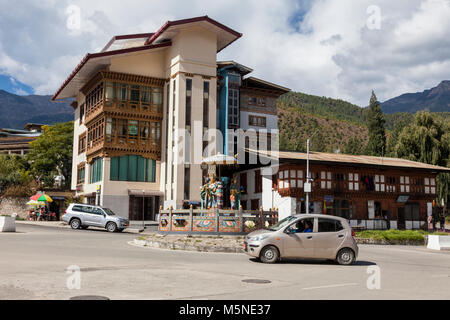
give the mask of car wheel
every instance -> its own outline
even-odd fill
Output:
[[[355,259],[355,256],[354,251],[348,248],[343,248],[345,249],[341,249],[338,253],[336,261],[341,265],[350,265],[354,263]]]
[[[74,229],[80,229],[81,225],[81,221],[78,219],[72,219],[70,223],[71,228]]]
[[[106,226],[106,228],[108,232],[112,232],[112,233],[117,231],[117,225],[113,222],[109,222]]]
[[[279,257],[279,253],[277,248],[273,246],[267,246],[261,251],[260,256],[260,260],[264,263],[274,263],[278,261]]]

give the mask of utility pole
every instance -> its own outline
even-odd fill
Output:
[[[310,186],[310,180],[309,161],[309,151],[310,141],[308,138],[307,143],[307,162],[306,181],[306,185]],[[306,214],[309,214],[309,196],[310,190],[305,190],[306,196]]]

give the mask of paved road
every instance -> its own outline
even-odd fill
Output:
[[[198,253],[136,247],[127,243],[137,236],[130,234],[112,234],[96,230],[79,231],[19,224],[15,234],[0,234],[0,299],[66,299],[81,295],[100,295],[115,299],[450,299],[450,252],[433,252],[423,248],[400,246],[360,246],[360,256],[357,265],[346,267],[319,261],[292,261],[271,265],[261,264],[242,254]],[[81,289],[69,290],[66,283],[69,276],[66,271],[71,264],[81,267]],[[367,285],[367,268],[373,266],[379,266],[381,273],[380,289],[368,290]],[[258,279],[271,280],[270,284],[254,284],[241,281],[247,279]]]

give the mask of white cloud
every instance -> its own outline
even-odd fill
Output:
[[[37,2],[29,0],[0,13],[0,72],[6,73],[20,81],[33,87],[38,94],[52,94],[79,62],[85,53],[99,51],[114,34],[154,32],[166,21],[208,14],[213,18],[244,34],[242,38],[226,49],[219,55],[218,59],[233,59],[255,69],[254,75],[306,93],[329,96],[345,99],[360,105],[366,105],[373,88],[381,101],[406,92],[420,91],[436,85],[442,80],[450,78],[450,36],[450,0],[314,0],[310,1],[290,0],[278,1],[260,0],[215,2],[199,0],[181,2],[173,0],[158,1],[134,0],[123,1],[101,0],[49,0]],[[66,9],[70,4],[81,8],[80,31],[68,30]],[[368,18],[367,7],[377,5],[381,11],[381,30],[368,30],[366,23]],[[0,7],[5,7],[7,0],[0,0]]]

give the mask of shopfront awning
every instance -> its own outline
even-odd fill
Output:
[[[131,196],[164,196],[164,193],[160,191],[152,190],[133,189],[129,189],[127,193]]]

